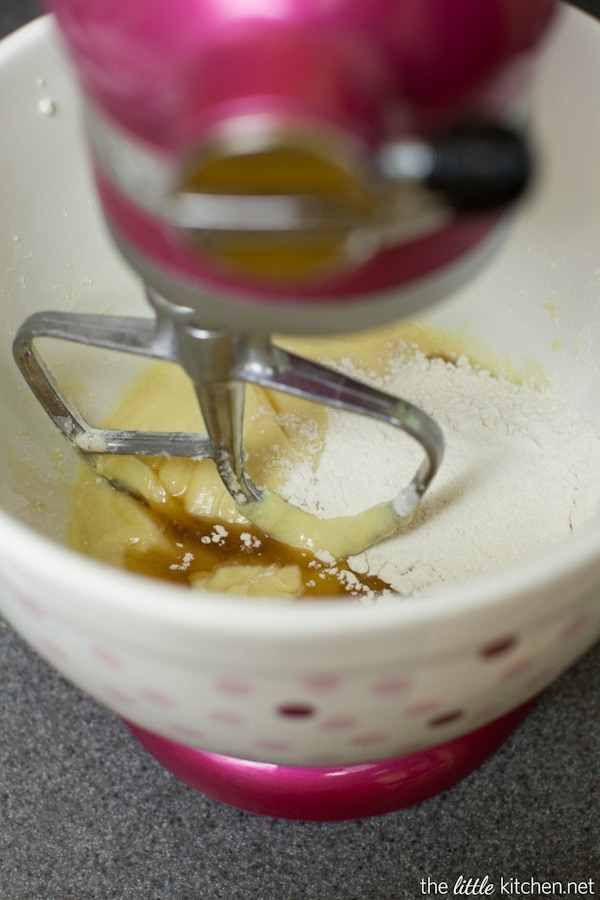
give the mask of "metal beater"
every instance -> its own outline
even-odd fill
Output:
[[[279,348],[271,342],[270,333],[320,334],[359,330],[418,312],[459,285],[480,264],[503,210],[521,195],[530,177],[530,158],[517,110],[529,63],[552,12],[552,0],[456,3],[440,0],[418,5],[404,0],[339,0],[331,5],[312,0],[247,0],[132,0],[120,5],[103,0],[88,5],[69,0],[53,0],[54,11],[83,87],[85,120],[97,187],[107,223],[118,249],[145,280],[153,319],[48,312],[34,315],[23,324],[14,341],[15,359],[36,396],[55,424],[83,455],[119,454],[211,457],[238,507],[262,502],[266,494],[245,473],[242,434],[245,383],[251,383],[373,418],[410,434],[423,448],[423,460],[410,483],[388,505],[398,525],[415,509],[441,463],[444,439],[437,424],[416,406]],[[144,433],[92,427],[59,388],[35,346],[42,336],[179,363],[193,380],[207,434]]]

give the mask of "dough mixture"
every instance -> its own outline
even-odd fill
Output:
[[[402,325],[356,337],[282,342],[289,350],[321,360],[416,404],[439,421],[448,444],[442,466],[416,513],[393,536],[358,554],[334,518],[356,516],[375,504],[390,500],[412,478],[423,452],[409,437],[385,425],[253,386],[247,388],[245,428],[246,467],[253,481],[321,520],[311,546],[291,546],[267,536],[245,519],[225,490],[211,460],[95,456],[96,471],[83,465],[75,493],[70,546],[99,560],[137,572],[187,585],[200,592],[217,591],[281,600],[339,595],[369,602],[383,594],[415,594],[442,582],[459,582],[476,574],[496,569],[560,540],[591,517],[600,502],[600,491],[592,474],[600,462],[600,437],[565,398],[525,382],[474,348],[468,361],[459,340],[415,325]],[[178,366],[153,363],[108,420],[105,427],[200,432],[203,428],[191,382]],[[144,503],[111,487],[102,474],[125,484],[144,498]]]

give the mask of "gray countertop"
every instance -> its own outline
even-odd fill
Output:
[[[25,900],[36,898],[139,898],[143,900],[314,898],[349,900],[441,896],[441,882],[448,883],[451,897],[457,877],[489,878],[497,896],[542,895],[535,881],[587,882],[586,896],[600,896],[600,649],[596,648],[547,691],[517,731],[492,758],[452,790],[417,807],[373,819],[329,824],[299,823],[260,818],[211,801],[178,782],[148,756],[116,717],[73,688],[22,643],[9,626],[0,625],[0,899]],[[31,0],[0,0],[0,37],[29,20],[38,10]],[[600,16],[600,0],[577,4]]]

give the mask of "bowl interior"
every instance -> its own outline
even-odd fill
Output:
[[[37,531],[59,541],[65,533],[69,492],[78,460],[32,397],[13,361],[11,349],[13,335],[23,319],[36,310],[59,309],[127,315],[149,315],[141,284],[118,257],[106,234],[92,185],[80,129],[78,100],[69,68],[62,57],[49,19],[42,19],[5,41],[0,52],[0,107],[4,121],[0,153],[3,197],[0,218],[0,291],[4,326],[0,335],[1,410],[4,424],[0,434],[0,503],[3,510]],[[600,428],[600,243],[599,239],[600,179],[596,170],[600,152],[600,95],[589,87],[600,82],[600,29],[588,18],[571,10],[563,15],[546,47],[535,80],[532,102],[536,144],[539,148],[540,175],[528,201],[516,212],[506,237],[490,265],[474,281],[427,314],[429,322],[485,345],[500,356],[509,358],[517,369],[533,366],[546,375],[592,423]],[[114,356],[77,346],[48,342],[44,352],[54,373],[64,382],[89,419],[96,423],[141,364],[121,355],[116,366]]]

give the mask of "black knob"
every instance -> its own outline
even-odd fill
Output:
[[[458,210],[467,211],[490,210],[506,206],[521,196],[531,179],[531,155],[523,136],[517,132],[498,124],[478,121],[461,123],[431,142],[431,148],[434,152],[434,167],[425,182],[430,189],[443,194],[446,202]]]

